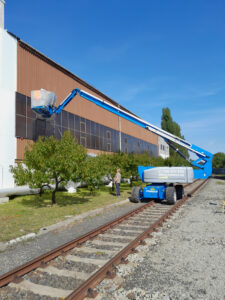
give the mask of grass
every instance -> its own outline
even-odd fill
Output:
[[[15,198],[4,204],[0,204],[0,241],[2,242],[33,232],[37,232],[41,228],[55,223],[61,220],[65,220],[68,215],[73,216],[107,205],[123,200],[129,197],[131,189],[128,184],[122,183],[121,186],[121,197],[119,198],[112,194],[110,188],[103,186],[98,189],[93,196],[90,193],[86,188],[81,188],[74,194],[69,194],[61,191],[56,193],[56,200],[57,204],[53,206],[51,204],[51,192],[45,192],[41,198],[37,195],[20,196]]]

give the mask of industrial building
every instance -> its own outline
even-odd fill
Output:
[[[52,91],[57,95],[57,105],[75,88],[81,89],[125,110],[126,109],[100,91],[32,47],[13,34],[4,29],[4,1],[0,0],[0,97],[1,103],[5,102],[0,111],[0,188],[13,187],[14,181],[8,167],[23,159],[24,152],[26,145],[30,142],[34,142],[40,136],[48,136],[53,135],[59,139],[67,129],[77,138],[78,142],[82,144],[87,148],[89,152],[97,154],[103,151],[108,152],[122,151],[128,153],[132,152],[137,153],[141,153],[146,151],[155,156],[164,155],[163,148],[159,144],[158,136],[132,123],[113,114],[78,96],[75,100],[70,103],[61,114],[50,120],[39,119],[31,109],[31,90],[37,90],[43,88],[47,90]],[[160,140],[160,144],[165,142]]]

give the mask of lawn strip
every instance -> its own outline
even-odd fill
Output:
[[[1,223],[0,238],[1,242],[7,241],[26,234],[33,232],[37,233],[40,228],[51,225],[60,221],[64,220],[69,216],[75,216],[88,211],[121,201],[129,197],[130,193],[130,188],[128,184],[121,184],[121,197],[116,197],[111,193],[111,189],[104,186],[97,190],[96,189],[95,195],[91,195],[89,191],[85,188],[81,188],[74,194],[69,194],[65,192],[57,192],[56,197],[57,205],[51,206],[51,194],[49,191],[44,193],[41,198],[37,195],[30,195],[17,197],[4,204],[0,205],[0,225]]]

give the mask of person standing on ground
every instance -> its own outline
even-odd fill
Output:
[[[114,181],[116,188],[116,196],[120,196],[120,186],[121,178],[120,169],[117,169],[116,175],[115,176]]]

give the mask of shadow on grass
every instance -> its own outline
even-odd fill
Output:
[[[83,204],[89,202],[94,198],[98,199],[98,196],[103,195],[107,196],[108,195],[115,195],[115,191],[113,193],[111,187],[104,186],[100,186],[100,188],[99,189],[95,189],[93,193],[92,193],[86,188],[78,188],[77,193],[71,194],[66,193],[68,192],[64,192],[60,191],[56,192],[56,200],[57,206],[62,207],[68,206],[71,205],[76,205]],[[41,197],[38,195],[31,195],[23,196],[22,200],[21,201],[22,205],[29,207],[37,208],[41,208],[50,206],[53,204],[52,203],[51,199],[52,195],[51,191],[45,191]],[[126,184],[121,184],[121,193],[130,191],[130,187]]]
[[[24,197],[21,202],[24,206],[36,208],[40,208],[44,207],[51,206],[52,203],[51,198],[51,194],[50,192],[46,192],[41,197],[38,195],[33,195]],[[61,192],[57,192],[59,193],[56,193],[56,203],[59,207],[63,207],[69,205],[77,205],[86,203],[90,201],[90,198],[79,195],[68,195]]]
[[[113,189],[111,188],[113,187],[101,186],[99,190],[102,191],[109,193],[109,194],[115,196],[116,194],[116,192],[115,185]],[[131,187],[129,187],[131,186],[125,183],[121,183],[120,187],[120,191],[121,193],[126,192],[129,194],[130,194]]]

